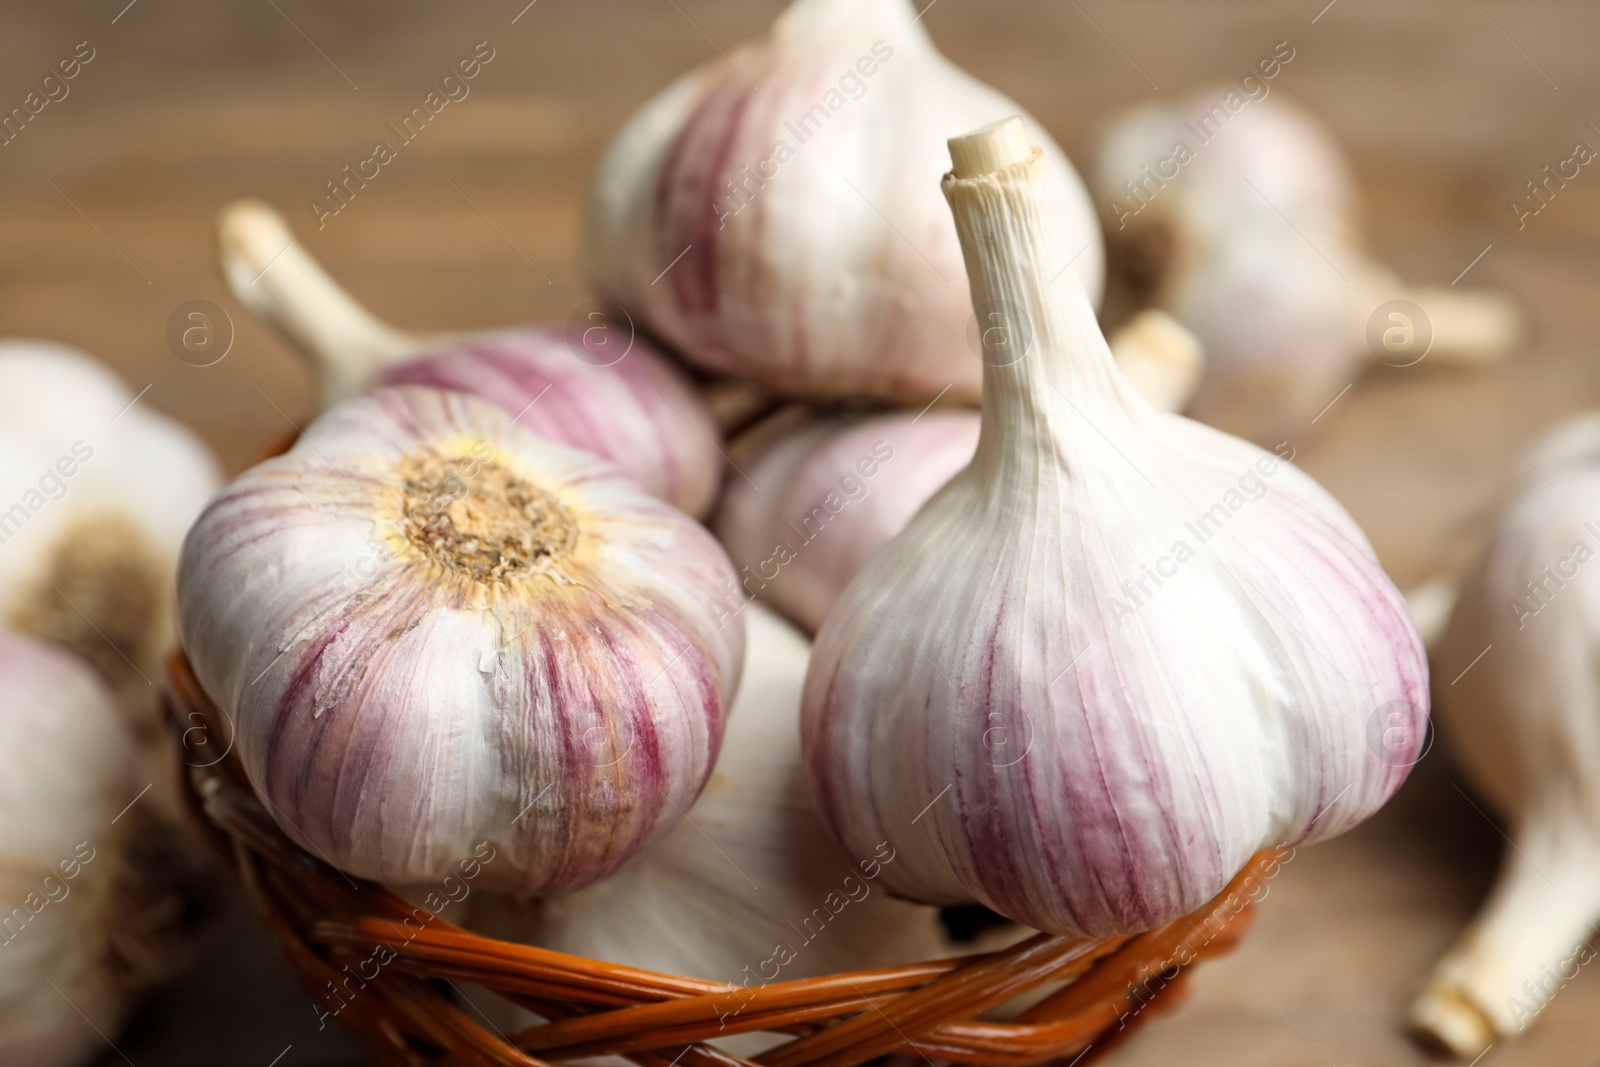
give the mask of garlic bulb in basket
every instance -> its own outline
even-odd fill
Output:
[[[722,479],[721,433],[704,399],[682,372],[646,340],[599,308],[567,325],[497,330],[461,336],[416,337],[379,321],[342,289],[294,239],[282,217],[262,202],[246,200],[227,206],[218,217],[219,256],[236,297],[279,329],[310,363],[328,406],[380,385],[424,385],[477,396],[498,405],[539,436],[587,450],[618,465],[647,491],[698,517],[708,512]]]
[[[890,899],[876,880],[895,860],[888,846],[851,857],[840,852],[816,815],[800,763],[799,707],[809,654],[806,638],[758,604],[747,607],[748,641],[742,681],[717,766],[700,799],[668,836],[613,877],[577,894],[524,904],[500,900],[485,921],[497,935],[588,958],[744,986],[935,958],[948,952],[936,909]]]
[[[1600,921],[1600,700],[1595,692],[1596,638],[1600,633],[1600,590],[1586,572],[1600,551],[1600,413],[1566,421],[1530,452],[1537,472],[1525,479],[1482,559],[1466,582],[1437,656],[1441,677],[1457,680],[1442,688],[1440,714],[1455,754],[1491,804],[1510,819],[1510,840],[1496,885],[1476,920],[1437,967],[1411,1014],[1416,1025],[1467,1059],[1522,1031],[1595,954],[1588,943]]]
[[[1193,330],[1207,352],[1207,369],[1189,411],[1194,417],[1267,445],[1286,427],[1301,429],[1375,358],[1400,367],[1424,359],[1481,362],[1504,357],[1517,343],[1522,326],[1517,308],[1505,295],[1461,288],[1405,287],[1361,248],[1354,178],[1332,135],[1306,113],[1277,94],[1252,98],[1224,86],[1179,103],[1143,105],[1116,119],[1104,135],[1092,177],[1109,244],[1111,302],[1156,303]]]
[[[869,415],[835,415],[783,433],[791,412],[780,412],[739,439],[735,452],[748,440],[755,459],[743,468],[749,477],[731,480],[716,514],[714,528],[740,572],[739,596],[761,598],[812,633],[866,562],[902,529],[919,508],[972,459],[979,431],[979,413],[963,409]],[[1158,310],[1136,315],[1110,343],[1120,371],[1155,405],[1171,411],[1182,405],[1197,381],[1202,358],[1193,336]]]
[[[585,266],[598,291],[633,312],[691,361],[777,391],[814,396],[870,396],[903,401],[928,400],[948,388],[953,399],[975,401],[982,381],[959,246],[934,184],[944,169],[943,138],[1018,111],[1016,104],[956,68],[937,52],[909,0],[795,0],[765,37],[691,72],[642,108],[618,135],[598,171],[587,209],[584,239]],[[1098,298],[1104,272],[1098,225],[1080,179],[1060,150],[1046,139],[1047,177],[1069,220],[1075,260],[1064,268]]]
[[[175,612],[171,588],[182,537],[222,478],[207,449],[190,431],[158,413],[106,368],[77,350],[44,341],[0,341],[0,627],[40,638],[68,649],[98,670],[143,734],[158,733],[160,662],[175,638]]]
[[[714,606],[733,576],[725,555],[703,527],[649,496],[602,459],[535,437],[483,400],[419,387],[396,387],[340,404],[313,424],[288,454],[246,471],[207,507],[186,541],[178,580],[183,644],[205,689],[237,725],[238,750],[254,787],[287,834],[346,872],[397,885],[436,881],[486,841],[505,859],[485,868],[483,886],[533,894],[574,890],[607,874],[668,830],[704,785],[720,742],[727,699],[738,683],[744,624]]]
[[[943,182],[966,251],[975,305],[1004,317],[985,366],[983,423],[975,458],[875,557],[821,627],[808,676],[802,721],[806,759],[824,819],[850,854],[887,839],[900,856],[883,877],[899,895],[944,905],[974,900],[1040,930],[1106,936],[1147,928],[1203,905],[1261,848],[1332,837],[1368,816],[1396,790],[1420,747],[1428,699],[1426,661],[1404,604],[1351,519],[1319,486],[1279,457],[1197,423],[1153,410],[1118,376],[1082,289],[1049,281],[1073,251],[1020,119],[950,141],[955,170]],[[1368,739],[1376,723],[1406,730],[1404,744],[1372,748]]]
[[[183,903],[175,889],[191,872],[164,845],[166,834],[152,824],[133,736],[111,696],[87,664],[60,650],[18,635],[0,634],[0,756],[7,764],[0,776],[0,1064],[31,1067],[64,1067],[93,1060],[106,1041],[98,1030],[115,1034],[139,995],[167,974],[186,949]]]

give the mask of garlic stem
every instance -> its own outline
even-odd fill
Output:
[[[234,296],[281,331],[311,365],[322,385],[324,406],[328,407],[361,393],[374,384],[384,369],[424,347],[425,340],[390,326],[367,311],[298,244],[281,215],[259,200],[240,200],[222,209],[217,222],[220,261]]]
[[[1587,944],[1600,918],[1600,829],[1591,813],[1600,810],[1600,797],[1579,798],[1547,789],[1549,794],[1528,811],[1503,861],[1502,870],[1489,900],[1458,945],[1438,964],[1428,987],[1412,1008],[1412,1024],[1462,1058],[1475,1057],[1496,1040],[1518,1035],[1595,954]]]
[[[1187,405],[1200,382],[1204,369],[1204,351],[1198,338],[1168,313],[1158,308],[1148,308],[1134,315],[1109,337],[1109,344],[1119,371],[1157,410],[1180,413]]]
[[[1509,356],[1524,336],[1524,321],[1519,306],[1510,295],[1496,290],[1434,286],[1408,286],[1381,264],[1369,260],[1356,282],[1361,290],[1359,306],[1363,314],[1371,314],[1394,300],[1408,301],[1420,308],[1426,322],[1406,322],[1395,318],[1394,325],[1432,334],[1425,357],[1428,361],[1468,366],[1494,363]],[[1366,339],[1368,352],[1380,362],[1386,362],[1371,346],[1370,336]]]

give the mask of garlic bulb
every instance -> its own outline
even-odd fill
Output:
[[[750,444],[754,462],[740,464],[748,477],[730,481],[712,525],[740,572],[740,595],[764,600],[812,633],[866,562],[898,533],[922,505],[971,460],[978,437],[979,413],[965,410],[931,410],[870,415],[848,414],[827,417],[785,434],[768,432],[790,418],[783,411],[745,435],[766,445]],[[1168,411],[1181,407],[1197,381],[1203,358],[1191,334],[1160,311],[1148,311],[1132,319],[1110,343],[1120,371],[1156,406]]]
[[[87,664],[53,647],[16,635],[0,634],[0,797],[0,1064],[18,1067],[65,1067],[94,1060],[106,1040],[95,1028],[114,1034],[141,993],[168,972],[184,945],[181,901],[168,893],[179,875],[148,820],[149,806],[137,768],[135,739],[112,697]]]
[[[1105,223],[1116,299],[1163,307],[1198,335],[1209,362],[1189,413],[1197,418],[1265,444],[1287,427],[1302,429],[1374,359],[1404,366],[1422,359],[1482,362],[1504,357],[1517,342],[1522,328],[1517,308],[1505,295],[1461,289],[1404,287],[1361,248],[1354,179],[1330,133],[1280,94],[1248,100],[1225,86],[1179,103],[1142,105],[1114,121],[1102,139],[1093,184]]]
[[[272,322],[311,364],[328,407],[379,385],[424,385],[477,396],[498,405],[539,436],[590,451],[617,464],[646,490],[692,515],[706,514],[721,483],[720,431],[701,393],[656,348],[597,309],[571,325],[500,330],[452,337],[413,336],[379,321],[345,292],[297,242],[280,215],[259,201],[240,201],[225,208],[218,218],[220,257],[234,293],[243,303]]]
[[[485,869],[483,886],[535,895],[577,889],[609,873],[670,828],[703,786],[720,742],[727,698],[737,686],[744,625],[718,603],[733,575],[726,557],[703,527],[646,494],[604,460],[536,437],[484,400],[430,389],[399,386],[344,403],[318,419],[288,454],[246,471],[207,507],[185,543],[178,582],[183,643],[204,688],[237,725],[237,749],[256,790],[292,839],[349,873],[402,886],[436,881],[485,841],[504,859]]]
[[[689,360],[784,393],[925,401],[947,389],[952,400],[977,400],[981,365],[956,236],[933,185],[944,168],[943,138],[1018,111],[1015,104],[950,64],[935,49],[909,0],[795,0],[765,37],[691,72],[641,109],[618,135],[598,171],[587,209],[584,238],[585,267],[599,292],[633,312]],[[1082,183],[1062,152],[1046,139],[1047,177],[1068,218],[1075,261],[1063,267],[1098,299],[1104,270],[1100,234]]]
[[[1600,704],[1594,685],[1600,600],[1585,572],[1600,551],[1600,413],[1564,422],[1531,452],[1536,473],[1525,479],[1480,562],[1466,582],[1437,656],[1440,677],[1454,680],[1441,688],[1441,717],[1459,761],[1493,807],[1509,819],[1510,843],[1496,884],[1478,917],[1438,966],[1412,1013],[1415,1025],[1467,1059],[1523,1030],[1595,954],[1588,944],[1600,921]]]
[[[1202,906],[1261,848],[1329,838],[1367,817],[1397,789],[1421,744],[1428,697],[1426,661],[1404,604],[1353,521],[1320,487],[1282,459],[1208,427],[1151,409],[1115,371],[1085,293],[1050,280],[1073,249],[1022,123],[1016,118],[949,143],[956,168],[943,182],[966,252],[975,306],[996,309],[1008,325],[986,361],[981,433],[975,457],[860,574],[819,631],[804,697],[802,740],[822,816],[850,854],[887,839],[900,856],[883,877],[903,897],[948,905],[974,900],[1044,931],[1107,936],[1151,927]],[[1371,748],[1373,723],[1401,723],[1407,744]]]
[[[222,479],[207,449],[191,432],[161,414],[104,367],[77,350],[42,341],[0,341],[0,627],[62,645],[96,668],[143,734],[158,735],[160,662],[176,636],[172,583],[183,534]]]
[[[497,935],[588,958],[744,986],[935,958],[947,953],[937,910],[891,899],[876,880],[896,860],[888,847],[852,856],[841,854],[814,812],[800,762],[799,705],[810,650],[804,637],[759,605],[747,607],[748,643],[742,681],[715,770],[700,799],[669,835],[610,879],[570,896],[524,904],[497,900],[495,912],[482,918]]]

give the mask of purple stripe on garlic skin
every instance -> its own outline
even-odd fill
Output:
[[[615,139],[597,174],[585,216],[584,267],[597,290],[631,311],[689,361],[787,394],[925,402],[949,387],[952,400],[978,398],[982,368],[965,340],[972,311],[964,288],[961,251],[934,183],[945,168],[943,138],[1017,111],[1016,104],[953,66],[935,49],[910,0],[794,0],[764,37],[687,74],[636,113]],[[1069,210],[1077,258],[1070,273],[1098,298],[1105,264],[1098,224],[1082,182],[1060,149],[1048,143],[1050,178]]]
[[[970,463],[978,437],[979,415],[975,411],[937,411],[834,416],[796,429],[770,444],[751,465],[741,464],[751,478],[730,483],[712,525],[737,567],[746,592],[772,604],[807,631],[815,632],[836,600],[849,593],[849,582],[871,559],[951,477]]]
[[[183,641],[201,683],[238,726],[238,749],[252,783],[286,833],[350,874],[398,885],[435,881],[485,841],[499,857],[483,871],[485,886],[528,895],[572,891],[605,876],[668,830],[699,793],[715,758],[742,657],[743,623],[721,606],[733,570],[705,528],[644,492],[603,459],[538,438],[483,400],[414,386],[384,389],[336,407],[311,426],[289,454],[249,470],[213,500],[188,538],[179,579]],[[436,468],[460,479],[430,498]],[[504,512],[507,500],[535,499],[527,512]],[[522,541],[488,542],[505,528]],[[472,556],[486,542],[504,546]]]
[[[444,348],[413,356],[383,372],[381,385],[421,385],[474,395],[497,405],[528,429],[548,439],[590,451],[618,465],[648,491],[693,516],[706,513],[719,487],[723,464],[716,445],[721,431],[685,375],[644,339],[635,335],[625,357],[597,351],[586,360],[574,354],[568,331],[556,326],[470,336]]]
[[[1003,308],[1016,337],[1032,338],[1024,358],[985,366],[981,438],[974,458],[866,568],[820,629],[805,693],[805,753],[823,817],[847,851],[889,840],[901,857],[884,875],[898,895],[941,905],[977,900],[1014,919],[1049,932],[1109,936],[1147,929],[1204,905],[1259,849],[1332,837],[1369,816],[1397,789],[1423,740],[1428,702],[1427,664],[1404,603],[1354,522],[1321,487],[1280,458],[1197,423],[1153,410],[1118,374],[1084,293],[1049,281],[1071,255],[1055,202],[1039,183],[1039,154],[944,183],[967,253],[975,305]],[[1409,752],[1374,748],[1368,733],[1383,708],[1399,715],[1412,742]],[[1217,505],[1223,514],[1202,538],[1192,525]],[[1146,577],[1165,558],[1159,584]]]

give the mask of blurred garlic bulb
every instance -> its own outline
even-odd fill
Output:
[[[1194,417],[1265,444],[1288,429],[1301,430],[1374,359],[1402,367],[1424,359],[1480,362],[1502,358],[1517,344],[1521,330],[1520,313],[1508,296],[1484,291],[1405,287],[1361,248],[1354,178],[1330,132],[1280,94],[1250,99],[1222,86],[1184,101],[1139,106],[1114,121],[1103,137],[1092,180],[1106,226],[1113,302],[1163,307],[1197,335],[1207,354],[1207,370],[1189,411]]]
[[[653,346],[597,309],[579,325],[507,329],[460,336],[414,336],[379,321],[342,289],[294,238],[280,214],[261,202],[248,200],[229,205],[218,217],[219,257],[236,297],[279,329],[311,364],[327,407],[380,385],[423,385],[476,396],[496,404],[533,432],[554,441],[590,451],[618,465],[647,491],[691,515],[704,516],[722,482],[721,433],[706,403],[687,377]]]
[[[752,985],[935,958],[947,953],[937,910],[891,899],[876,881],[880,871],[894,863],[890,848],[849,856],[841,854],[814,812],[800,761],[799,707],[809,654],[806,638],[758,604],[747,607],[748,643],[742,681],[715,770],[700,799],[669,835],[610,879],[570,896],[523,904],[500,900],[483,920],[496,934],[587,958],[738,985]]]
[[[1600,921],[1600,696],[1595,687],[1600,619],[1600,588],[1587,573],[1600,551],[1600,414],[1588,414],[1563,423],[1532,451],[1531,462],[1540,473],[1526,478],[1480,562],[1465,584],[1436,660],[1442,677],[1460,681],[1441,688],[1440,715],[1457,758],[1493,807],[1509,819],[1510,844],[1496,884],[1476,919],[1438,966],[1412,1013],[1414,1024],[1466,1059],[1490,1045],[1518,1035],[1595,954],[1588,944]]]
[[[866,396],[910,402],[927,401],[948,388],[952,400],[977,400],[981,368],[959,246],[934,184],[945,168],[942,140],[976,124],[1016,113],[1017,105],[952,65],[936,51],[909,0],[795,0],[764,37],[692,71],[643,107],[618,135],[600,167],[588,204],[584,237],[585,268],[599,292],[628,309],[691,361],[781,392],[811,396]],[[1103,276],[1101,237],[1082,182],[1058,147],[1045,138],[1047,178],[1067,217],[1075,260],[1064,267],[1098,300]]]
[[[12,1067],[66,1067],[95,1059],[105,1046],[101,1031],[115,1034],[140,994],[168,973],[185,948],[182,899],[168,893],[186,872],[170,867],[160,832],[153,833],[133,736],[111,696],[88,665],[53,647],[16,635],[0,634],[0,808],[0,1063]]]
[[[919,508],[972,459],[979,431],[979,413],[962,409],[827,417],[749,448],[755,454],[743,477],[730,481],[712,526],[740,572],[741,595],[767,601],[809,632],[815,632],[834,603],[870,558],[901,531]],[[1181,406],[1197,380],[1202,360],[1192,336],[1160,311],[1138,315],[1111,341],[1118,367],[1153,404],[1168,411]],[[754,428],[747,437],[767,437],[765,424]],[[789,422],[789,412],[779,412],[768,424]]]
[[[872,561],[830,613],[817,638],[803,704],[804,753],[824,820],[850,854],[887,839],[900,856],[883,874],[894,893],[938,904],[977,901],[1039,930],[1108,937],[1178,918],[1212,898],[1258,849],[1332,837],[1372,814],[1398,787],[1421,744],[1428,697],[1426,660],[1403,603],[1356,526],[1328,493],[1282,459],[1184,418],[1155,411],[1117,375],[1087,299],[1078,287],[1049,282],[1073,251],[1020,119],[950,141],[955,168],[943,182],[967,255],[975,306],[1007,309],[1008,336],[986,363],[981,434],[975,457]],[[1397,721],[1410,731],[1406,745],[1371,747],[1372,723]]]
[[[604,460],[533,436],[485,401],[430,389],[397,386],[339,405],[315,422],[289,453],[247,471],[209,504],[186,541],[178,580],[183,644],[206,691],[236,723],[239,754],[256,789],[290,837],[349,873],[393,884],[435,882],[486,841],[502,859],[486,867],[481,885],[533,895],[575,890],[611,872],[667,831],[700,791],[720,745],[727,699],[738,683],[743,623],[718,605],[733,575],[723,551],[700,525],[646,494]]]
[[[206,446],[184,427],[160,414],[107,369],[77,350],[44,341],[0,341],[0,627],[37,637],[70,650],[97,670],[144,735],[158,734],[160,661],[175,639],[175,613],[171,590],[182,536],[222,479]]]

